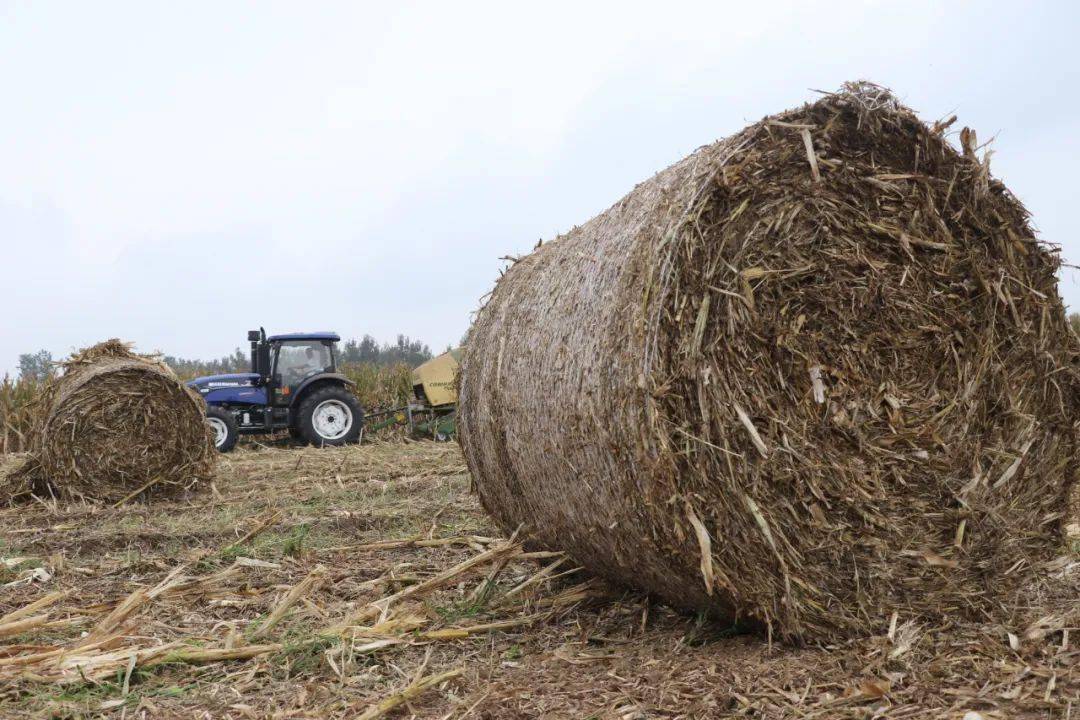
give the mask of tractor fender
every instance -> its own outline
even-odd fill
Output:
[[[290,408],[298,407],[306,393],[316,385],[331,384],[340,384],[349,387],[355,387],[355,382],[344,375],[339,373],[320,373],[305,379],[297,388],[290,401]]]

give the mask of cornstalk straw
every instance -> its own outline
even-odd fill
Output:
[[[378,600],[352,616],[345,624],[330,628],[327,632],[338,634],[346,632],[353,626],[367,622],[386,614],[390,606],[406,598],[425,595],[479,566],[489,562],[498,561],[505,557],[520,555],[521,547],[516,544],[504,543],[465,560],[419,583],[407,587],[396,593]]]
[[[730,621],[748,619],[793,642],[839,639],[875,631],[893,613],[930,620],[997,616],[1005,598],[1028,582],[1027,570],[1053,555],[1061,540],[1060,512],[1080,464],[1080,343],[1068,327],[1057,287],[1058,252],[1036,238],[1025,209],[968,145],[961,155],[944,135],[944,125],[929,127],[884,88],[858,82],[701,149],[640,185],[606,212],[516,261],[501,277],[466,339],[459,378],[459,437],[481,502],[506,533],[521,525],[531,543],[565,552],[592,573]]]
[[[317,565],[302,581],[293,586],[262,624],[257,628],[251,637],[256,638],[263,637],[280,622],[291,607],[298,601],[317,587],[325,578],[326,568]]]
[[[63,591],[55,591],[49,593],[26,605],[3,616],[0,616],[0,625],[6,624],[31,614],[37,611],[47,607],[68,596],[70,593]]]
[[[389,712],[417,697],[429,689],[462,675],[463,669],[454,669],[422,678],[412,683],[402,690],[382,700],[369,708],[356,718],[358,720],[374,720],[383,716]]]

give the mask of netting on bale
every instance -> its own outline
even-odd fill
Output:
[[[1059,549],[1064,500],[1077,475],[1080,396],[1078,350],[1057,291],[1058,253],[1035,238],[1024,208],[978,157],[974,132],[963,130],[958,151],[946,137],[947,122],[927,126],[883,88],[859,82],[701,149],[638,186],[609,210],[514,263],[500,279],[469,333],[460,372],[460,440],[482,504],[506,530],[522,527],[538,544],[566,550],[588,569],[615,581],[645,589],[675,604],[759,623],[790,641],[825,639],[886,627],[891,616],[990,615],[1028,567]]]
[[[123,342],[113,339],[82,350],[65,362],[63,374],[51,383],[38,403],[28,460],[14,477],[39,495],[117,502],[137,495],[154,496],[189,489],[210,477],[216,458],[201,397],[184,385],[164,363],[132,352]]]

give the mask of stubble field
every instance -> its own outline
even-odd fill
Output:
[[[880,634],[835,646],[788,649],[729,625],[675,613],[646,597],[592,580],[559,554],[532,550],[501,536],[470,493],[468,474],[456,445],[426,442],[381,442],[340,449],[248,445],[222,459],[212,488],[174,501],[104,507],[35,501],[0,510],[0,717],[231,718],[618,718],[797,717],[1080,718],[1080,566],[1075,546],[1067,548],[1007,627],[882,617]]]

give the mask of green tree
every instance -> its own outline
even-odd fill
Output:
[[[42,349],[35,353],[20,354],[18,362],[19,368],[19,376],[21,380],[27,380],[44,381],[53,374],[53,359],[51,353],[47,350]]]
[[[168,365],[182,378],[229,373],[248,372],[250,364],[248,356],[241,348],[236,348],[232,354],[208,361],[170,356],[164,356],[163,360]]]

